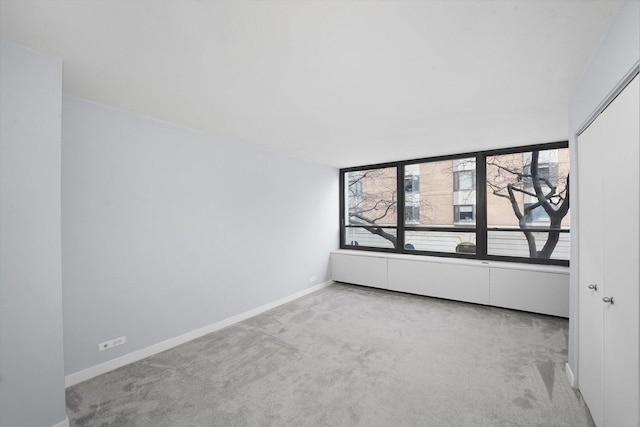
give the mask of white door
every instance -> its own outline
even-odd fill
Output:
[[[598,117],[579,137],[577,146],[578,162],[578,174],[579,249],[578,295],[579,303],[578,317],[579,325],[578,373],[580,390],[590,410],[596,426],[603,427],[603,304],[602,300],[603,282],[603,252],[602,161],[602,146],[603,124]]]
[[[637,76],[578,139],[579,246],[579,311],[579,386],[597,426],[639,426],[639,371],[640,313],[639,273],[640,243],[640,100],[639,77]]]
[[[604,239],[603,243],[605,284],[603,297],[613,297],[613,304],[604,303],[604,375],[603,379],[604,401],[604,426],[638,426],[639,379],[638,375],[640,323],[639,265],[640,221],[640,176],[639,172],[640,158],[640,93],[639,76],[635,78],[601,115],[608,133],[602,149],[604,182],[603,194],[604,224]]]

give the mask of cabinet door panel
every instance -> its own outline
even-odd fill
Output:
[[[579,388],[589,408],[597,426],[603,427],[603,382],[603,305],[602,301],[603,279],[603,252],[602,241],[603,237],[602,176],[602,146],[603,124],[598,117],[579,137],[577,146],[578,160],[578,171],[579,251],[579,276],[578,281],[579,315],[579,339],[578,382]]]
[[[332,279],[336,281],[379,288],[387,289],[387,262],[386,258],[361,255],[339,254],[331,254],[331,261]]]
[[[489,293],[489,268],[482,267],[433,262],[427,262],[390,259],[388,263],[389,289],[402,292],[406,292],[435,297],[484,304],[490,304]]]
[[[638,170],[638,160],[640,156],[640,88],[637,76],[600,116],[606,130],[605,145],[616,149],[602,149],[604,186],[603,193],[605,228],[603,235],[604,273],[605,281],[604,296],[614,298],[614,304],[604,304],[604,426],[638,426],[638,341],[640,320],[638,314],[640,305],[638,264],[639,260],[640,176]]]

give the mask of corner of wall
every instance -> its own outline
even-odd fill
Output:
[[[0,142],[2,154],[0,158],[0,314],[0,369],[2,377],[0,384],[0,424],[16,427],[49,424],[65,415],[61,259],[61,188],[60,184],[62,60],[41,54],[2,39],[0,53],[0,123]]]

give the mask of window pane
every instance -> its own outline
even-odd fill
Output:
[[[458,159],[405,165],[405,225],[449,226],[462,225],[467,226],[475,224],[476,182],[476,171],[475,158]],[[464,212],[461,219],[460,212]]]
[[[345,244],[349,245],[385,248],[394,248],[396,244],[397,230],[393,228],[376,229],[377,234],[364,228],[358,227],[347,227],[345,230]]]
[[[439,231],[405,231],[405,249],[439,252],[454,253],[460,253],[475,254],[475,233],[471,233]]]
[[[375,169],[345,173],[345,204],[347,212],[345,212],[345,223],[351,225],[396,225],[397,201],[397,172],[396,167],[391,168]]]
[[[489,231],[490,235],[506,237],[495,237],[496,242],[489,241],[488,254],[508,256],[565,259],[563,249],[551,247],[561,245],[561,241],[555,243],[554,234],[544,230],[569,230],[569,220],[567,190],[569,171],[569,150],[565,148],[491,156],[487,157],[487,222],[489,228],[524,230],[510,234]],[[504,249],[509,244],[502,244],[502,238],[514,243],[513,252]],[[526,237],[532,227],[536,231],[542,231],[529,239],[531,249]],[[548,249],[536,256],[545,245],[549,241]],[[568,238],[568,233],[561,233],[562,238]]]
[[[488,254],[491,255],[528,258],[535,258],[569,260],[570,250],[570,232],[558,233],[558,243],[553,247],[549,256],[538,255],[536,251],[541,251],[549,238],[549,232],[530,232],[530,237],[534,241],[530,244],[523,231],[488,231]]]
[[[569,214],[561,209],[566,198],[569,169],[569,149],[558,149],[500,155],[487,157],[487,218],[489,227],[513,227],[517,228],[528,223],[545,221],[550,223],[553,218],[553,228],[569,229]],[[550,218],[546,211],[544,204],[552,212],[559,212]]]

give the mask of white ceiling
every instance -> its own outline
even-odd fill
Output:
[[[178,0],[0,1],[0,31],[1,37],[65,60],[64,92],[76,96],[310,161],[340,167],[567,139],[567,99],[622,3],[616,0],[320,1],[228,1]]]

